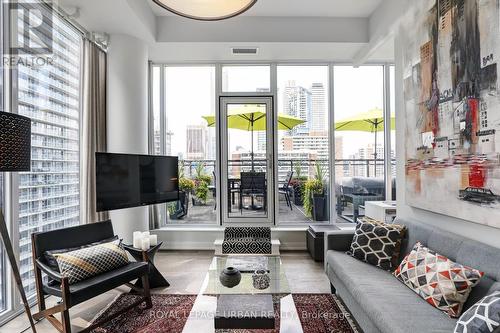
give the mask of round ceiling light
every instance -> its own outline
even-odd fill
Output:
[[[208,21],[224,20],[241,14],[251,8],[258,0],[152,0],[157,4],[165,9],[178,15],[192,19]]]

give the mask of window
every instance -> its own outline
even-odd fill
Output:
[[[330,153],[329,142],[329,83],[328,66],[278,66],[277,70],[278,92],[278,115],[291,116],[300,119],[305,122],[288,130],[278,131],[278,181],[281,192],[279,203],[279,213],[277,217],[279,223],[306,223],[314,221],[329,221],[329,205],[328,201]],[[305,194],[307,180],[319,180],[325,192],[322,208],[314,210],[314,203]],[[290,191],[292,208],[286,203],[282,188],[287,185],[290,173],[293,173]],[[340,146],[337,154],[342,150]]]
[[[339,139],[342,143],[342,153],[336,156],[335,168],[337,193],[342,193],[338,197],[337,208],[339,216],[348,221],[353,221],[359,216],[363,215],[364,199],[373,201],[383,200],[385,195],[384,160],[383,110],[384,104],[384,66],[363,66],[356,68],[349,66],[334,66],[334,73],[335,133],[336,143]],[[345,122],[356,116],[360,116],[366,119],[364,128],[357,126],[351,126],[353,123]]]
[[[19,239],[20,271],[28,297],[33,295],[36,290],[33,271],[30,236],[33,232],[49,230],[77,225],[80,221],[79,163],[80,107],[80,69],[81,35],[60,18],[54,15],[53,24],[53,47],[54,61],[41,66],[19,65],[17,79],[18,91],[17,96],[19,114],[32,118],[32,171],[19,174]],[[47,10],[47,15],[51,15]]]
[[[169,67],[163,67],[164,73],[164,115],[165,123],[163,131],[160,135],[165,146],[165,155],[179,156],[182,202],[167,204],[168,214],[167,223],[172,224],[212,224],[217,222],[215,202],[215,183],[216,143],[216,131],[214,122],[208,121],[203,116],[215,116],[215,70],[214,66],[196,67]],[[162,127],[155,124],[155,130]],[[154,85],[161,84],[160,79]],[[154,116],[159,119],[163,117]]]
[[[4,312],[6,308],[6,289],[5,280],[6,282],[4,255],[4,246],[0,243],[0,313]],[[4,69],[3,65],[0,65],[0,111],[4,111]],[[4,193],[4,176],[2,172],[0,172],[0,210],[3,214],[4,210],[4,202],[5,198]],[[4,37],[3,24],[0,24],[0,52],[3,60],[4,52],[3,48],[4,42]],[[0,5],[0,17],[3,23],[3,2]]]
[[[257,65],[253,66],[224,66],[222,69],[222,92],[270,92],[270,66],[262,66]]]
[[[391,65],[390,68],[390,106],[391,114],[395,115],[397,114],[396,105],[395,81],[395,66]],[[391,156],[392,158],[389,165],[391,166],[391,174],[393,179],[396,179],[396,128],[391,129]],[[395,182],[393,182],[392,195],[392,200],[396,200],[396,193]]]

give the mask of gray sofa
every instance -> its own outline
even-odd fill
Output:
[[[348,307],[356,320],[365,333],[385,332],[396,333],[404,332],[408,333],[453,332],[456,321],[430,305],[389,273],[344,254],[349,249],[353,235],[353,231],[332,231],[325,236],[325,269],[332,286],[332,292],[336,293]],[[493,291],[500,290],[500,250],[482,243],[415,221],[398,219],[396,223],[403,224],[408,227],[407,235],[403,241],[401,259],[408,253],[417,241],[461,264],[467,265],[485,272],[484,276],[479,284],[473,290],[465,307],[467,309],[484,296]]]

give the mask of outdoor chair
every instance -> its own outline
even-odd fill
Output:
[[[250,208],[255,210],[259,209],[254,204],[254,199],[259,197],[263,199],[263,207],[264,211],[267,207],[267,196],[266,181],[266,177],[265,173],[255,172],[241,172],[241,181],[239,190],[240,192],[240,199],[239,206],[241,213],[243,209],[243,200],[246,196],[252,198],[252,204]]]
[[[289,171],[286,176],[286,181],[283,185],[279,190],[279,194],[283,194],[284,195],[287,206],[292,210],[293,210],[293,208],[290,196],[290,186],[293,176],[293,171]]]

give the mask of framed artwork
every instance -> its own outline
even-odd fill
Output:
[[[500,68],[500,0],[423,0],[418,2],[414,11],[406,18],[403,29],[404,53],[404,97],[406,120],[406,202],[411,206],[495,227],[500,228],[500,95],[498,79]]]

